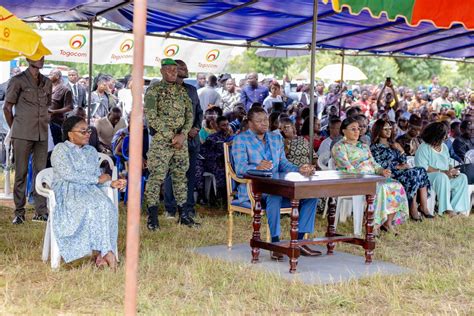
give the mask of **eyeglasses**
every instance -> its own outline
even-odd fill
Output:
[[[355,127],[351,128],[349,128],[345,129],[353,132],[360,132],[361,128]]]
[[[71,130],[71,132],[74,132],[79,133],[83,135],[90,134],[92,133],[92,129],[90,128],[86,128],[88,129],[77,130],[75,131]]]

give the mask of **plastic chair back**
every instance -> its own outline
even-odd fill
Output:
[[[467,151],[465,155],[465,163],[474,163],[474,149],[470,149],[472,150]]]

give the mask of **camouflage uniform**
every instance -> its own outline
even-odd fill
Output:
[[[148,154],[148,158],[147,162],[150,174],[146,189],[146,197],[149,205],[158,205],[159,201],[159,196],[160,188],[169,170],[173,183],[173,190],[178,205],[181,206],[186,202],[187,196],[187,180],[186,175],[189,165],[187,142],[186,139],[182,149],[175,149],[171,144],[174,135],[179,133],[187,135],[192,126],[193,121],[192,104],[190,99],[184,87],[174,83],[167,83],[164,79],[160,82],[149,87],[145,94],[145,111],[149,126],[157,132],[153,137]]]

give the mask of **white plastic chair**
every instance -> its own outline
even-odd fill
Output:
[[[329,170],[329,166],[328,165],[330,158],[330,152],[323,152],[318,158],[317,162],[320,169],[323,170]]]
[[[113,161],[111,157],[103,153],[98,153],[99,157],[99,166],[104,162],[102,161],[107,161],[111,170],[112,170],[112,177],[111,175],[112,181],[119,179],[118,178],[118,172]],[[118,209],[119,200],[118,197],[118,190],[115,190],[110,187],[104,187],[103,190],[112,200],[113,201],[116,208]]]
[[[415,167],[415,157],[413,156],[407,156],[407,163],[411,168]]]
[[[46,168],[39,172],[36,178],[35,187],[37,193],[47,199],[47,206],[49,211],[49,215],[46,227],[43,246],[42,257],[43,262],[47,262],[50,252],[51,258],[51,268],[55,269],[59,268],[61,256],[60,255],[59,250],[52,226],[53,225],[55,208],[56,205],[54,192],[51,188],[53,179],[53,168]]]
[[[472,149],[466,152],[464,162],[468,164],[469,163],[474,163],[474,149]]]
[[[39,194],[47,199],[47,205],[49,213],[48,219],[45,232],[42,255],[43,262],[47,261],[50,254],[51,258],[51,269],[59,269],[61,257],[54,232],[52,228],[56,204],[54,192],[52,189],[53,175],[53,168],[46,168],[39,172],[36,177],[35,188],[38,194]],[[116,205],[118,212],[118,200],[114,200],[119,197],[117,190],[110,187],[102,187],[104,192]],[[115,253],[118,262],[118,250],[116,247]],[[100,157],[99,164],[106,158]],[[109,156],[110,162],[107,158],[110,164],[111,160]]]
[[[345,196],[337,197],[337,199],[335,225],[337,227],[338,221],[345,222],[352,212],[353,213],[354,235],[362,235],[362,225],[364,213],[365,203],[365,196],[361,195],[355,196]],[[336,170],[334,161],[331,157],[328,162],[328,166],[329,170]],[[323,217],[326,215],[328,206],[327,201],[324,212]]]

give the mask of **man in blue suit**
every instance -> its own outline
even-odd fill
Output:
[[[299,172],[307,177],[315,171],[313,165],[304,165],[300,167],[293,164],[286,159],[282,137],[279,133],[275,133],[268,130],[269,122],[266,112],[262,107],[254,107],[248,111],[249,130],[237,135],[234,139],[232,150],[234,165],[237,174],[240,178],[249,170],[253,169],[262,170],[270,170],[273,172]],[[262,204],[266,211],[270,228],[272,242],[278,242],[280,239],[280,209],[283,207],[290,207],[290,201],[280,196],[262,194]],[[298,239],[302,239],[305,233],[312,233],[314,228],[317,199],[302,199],[300,203],[299,230]],[[246,185],[240,184],[238,188],[238,200],[241,205],[250,206]],[[301,251],[302,255],[311,256],[322,254],[306,246],[301,246]],[[283,255],[278,253],[272,253],[272,259],[277,260],[283,259]]]

